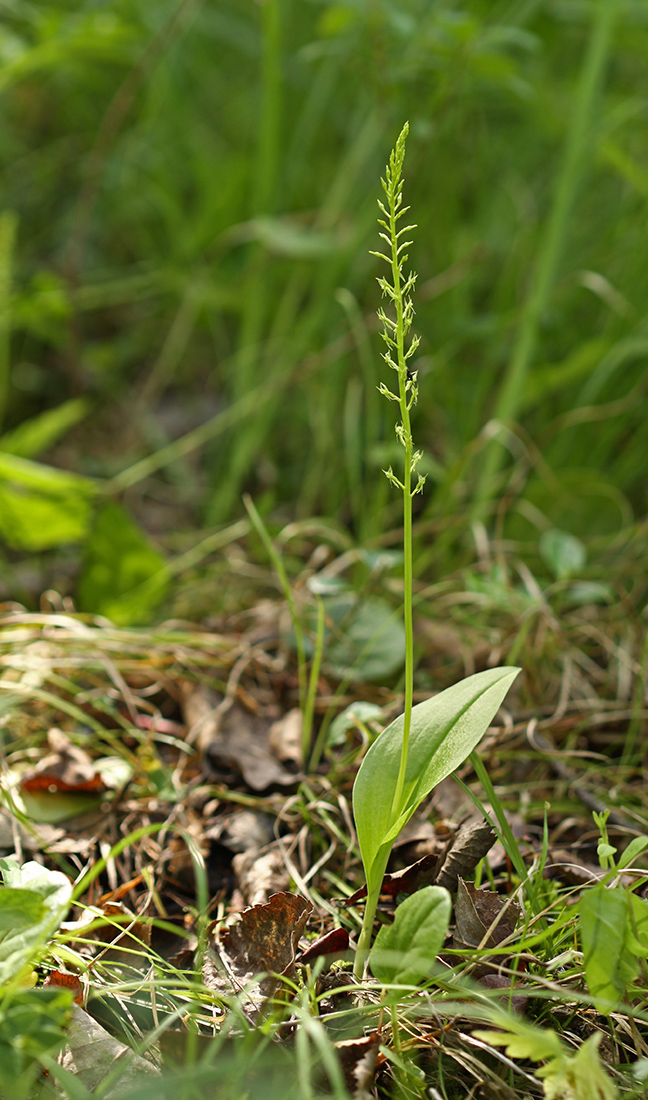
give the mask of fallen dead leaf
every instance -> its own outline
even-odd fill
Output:
[[[303,767],[302,748],[302,713],[298,708],[294,708],[271,725],[269,732],[269,744],[276,758],[283,764],[289,763],[296,772]]]
[[[286,770],[271,751],[269,737],[271,723],[266,719],[251,714],[236,702],[222,717],[215,738],[206,746],[206,762],[216,778],[232,786],[243,781],[251,789],[258,792],[263,791],[272,786],[290,786],[295,784],[297,776]]]
[[[483,889],[476,889],[473,883],[459,879],[455,912],[456,925],[453,940],[453,947],[457,949],[484,947],[495,947],[513,933],[521,912],[520,906],[509,899],[503,898],[495,892]]]
[[[43,791],[55,792],[104,793],[106,787],[91,758],[85,751],[72,744],[67,736],[59,728],[51,728],[47,735],[50,751],[35,767],[24,774],[20,784],[22,791],[32,792]]]
[[[152,1063],[134,1053],[131,1048],[115,1039],[90,1015],[75,1004],[67,1030],[67,1048],[59,1058],[62,1067],[75,1075],[88,1090],[96,1090],[105,1078],[119,1065],[123,1071],[117,1084],[107,1092],[101,1094],[104,1100],[115,1100],[123,1091],[125,1086],[143,1086],[161,1075]]]
[[[180,681],[177,685],[180,691],[180,700],[184,719],[187,729],[186,740],[188,744],[195,745],[200,752],[204,753],[217,735],[218,724],[216,709],[221,699],[213,690],[203,685],[197,685],[189,681]]]
[[[435,884],[444,887],[453,893],[457,890],[459,878],[465,879],[474,872],[479,862],[493,846],[496,840],[496,835],[490,823],[484,819],[464,823],[451,840],[437,873]]]
[[[261,851],[252,850],[235,856],[231,863],[237,879],[238,887],[243,905],[257,905],[266,903],[272,894],[289,889],[290,877],[279,842],[274,842]],[[233,898],[233,905],[237,899]]]
[[[79,977],[73,974],[57,970],[52,970],[43,983],[43,986],[54,986],[71,990],[74,996],[74,1002],[78,1005],[82,1005],[84,992],[82,983]]]
[[[338,958],[347,951],[349,944],[349,934],[347,930],[342,928],[335,928],[312,942],[302,953],[299,961],[303,966],[322,956],[329,956],[333,958]]]
[[[242,913],[237,923],[228,928],[210,929],[210,949],[205,960],[203,979],[208,988],[231,994],[245,992],[251,1016],[255,1020],[282,986],[282,979],[294,976],[298,944],[313,907],[309,901],[294,894],[279,893],[273,895],[265,905],[253,905]]]

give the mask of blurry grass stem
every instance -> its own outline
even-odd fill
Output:
[[[599,0],[591,6],[593,23],[589,45],[583,62],[561,167],[557,178],[552,208],[549,215],[529,293],[523,309],[520,325],[510,361],[498,397],[493,419],[503,424],[516,420],[521,410],[529,369],[536,351],[541,321],[546,311],[567,237],[570,216],[588,157],[588,147],[591,143],[595,108],[610,48],[614,18],[620,6],[616,0]],[[473,519],[483,519],[487,504],[493,495],[494,482],[501,467],[503,451],[500,443],[494,439],[487,447],[476,491]]]
[[[324,635],[324,604],[318,596],[318,616],[315,647],[310,673],[307,678],[306,648],[303,628],[290,583],[282,560],[251,498],[246,493],[243,498],[244,504],[254,527],[269,555],[289,608],[295,639],[298,663],[298,679],[299,703],[302,714],[302,735],[301,739],[302,759],[305,768],[309,759],[315,701],[320,669]],[[317,766],[323,747],[323,739],[318,738],[310,759],[311,770]]]
[[[12,276],[13,256],[17,224],[17,217],[13,211],[5,210],[0,215],[0,425],[4,420],[8,399],[10,383],[10,345]]]

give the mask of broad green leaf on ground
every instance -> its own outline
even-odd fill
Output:
[[[586,561],[586,549],[582,541],[565,531],[555,528],[546,531],[540,536],[539,543],[540,554],[554,575],[558,580],[565,580],[577,573],[582,569]]]
[[[380,734],[365,756],[356,778],[353,790],[353,806],[359,843],[368,880],[372,877],[371,870],[378,857],[382,859],[386,846],[390,846],[427,794],[462,763],[479,742],[502,703],[505,696],[520,670],[514,666],[487,670],[473,675],[413,708],[408,758],[402,804],[394,821],[392,809],[399,768],[403,733],[403,715],[399,717]]]
[[[32,1095],[32,1088],[42,1073],[38,1060],[42,1054],[56,1055],[65,1042],[65,1026],[71,1011],[73,995],[69,990],[54,988],[12,990],[11,997],[0,997],[0,1081],[1,1095],[20,1098]]]
[[[72,885],[65,875],[60,872],[48,870],[36,862],[29,862],[21,866],[12,860],[2,859],[0,865],[5,885],[0,888],[0,985],[12,979],[33,957],[55,931],[66,913],[72,893]]]
[[[375,598],[360,601],[354,594],[347,593],[324,599],[326,617],[326,630],[324,646],[324,658],[327,669],[338,678],[347,680],[349,676],[355,679],[384,682],[401,668],[404,660],[405,640],[404,629],[400,619],[386,601]]]
[[[417,985],[428,980],[433,965],[442,947],[449,924],[451,913],[451,897],[446,889],[436,886],[427,886],[406,899],[397,907],[393,924],[381,926],[370,954],[370,966],[375,977],[384,984],[396,984]]]
[[[0,451],[0,537],[12,548],[37,551],[68,543],[81,541],[85,538],[91,517],[92,500],[96,493],[96,487],[91,480],[11,454]]]
[[[623,888],[607,888],[600,884],[584,892],[578,905],[586,977],[589,990],[599,1012],[608,1013],[616,1009],[638,972],[637,957],[648,957],[648,903]]]
[[[146,622],[165,594],[168,584],[168,576],[164,560],[141,529],[118,503],[109,502],[99,509],[87,543],[84,563],[77,591],[78,600],[83,609],[106,616],[118,625]]]

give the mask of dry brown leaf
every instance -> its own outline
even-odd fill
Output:
[[[338,958],[346,952],[349,946],[349,932],[341,927],[333,929],[309,944],[308,948],[303,951],[300,957],[300,963],[304,965],[319,957],[328,955],[332,958]]]
[[[106,788],[89,755],[83,750],[72,744],[67,736],[59,728],[51,728],[48,733],[48,742],[51,751],[32,769],[23,775],[20,785],[23,791],[32,792],[41,791],[64,792],[103,793]]]
[[[190,744],[195,744],[200,752],[204,753],[217,734],[218,724],[216,713],[216,709],[221,699],[213,690],[203,685],[198,685],[189,681],[179,681],[178,686],[181,693],[181,703],[184,721],[187,728],[186,740]]]
[[[495,843],[496,835],[490,823],[482,818],[462,825],[452,839],[439,868],[434,883],[454,893],[457,888],[459,879],[465,879],[474,872],[480,860],[485,856]]]
[[[289,763],[293,766],[293,770],[299,770],[303,766],[302,749],[302,730],[303,724],[302,713],[298,708],[294,708],[271,725],[269,732],[269,744],[276,758],[283,763]]]
[[[473,883],[459,879],[455,912],[455,931],[453,939],[453,947],[457,949],[484,947],[495,947],[513,933],[521,912],[520,906],[508,899],[503,898],[495,892],[483,889],[476,889]]]
[[[355,1100],[375,1100],[376,1093],[374,1086],[375,1073],[379,1054],[380,1036],[378,1032],[374,1032],[368,1035],[336,1042],[335,1046],[347,1087]]]
[[[244,905],[257,905],[266,903],[271,895],[289,889],[290,878],[279,842],[275,842],[261,851],[252,850],[235,856],[231,864],[237,877],[238,887]]]
[[[252,852],[256,853],[271,843],[274,833],[274,819],[269,814],[239,807],[235,807],[214,818],[205,828],[204,836],[211,841],[217,841],[230,851],[236,853]]]
[[[281,765],[270,749],[269,734],[271,724],[265,719],[251,714],[236,702],[222,717],[216,736],[206,747],[206,759],[215,777],[231,785],[243,780],[250,789],[259,792],[273,786],[288,786],[296,784],[296,776]]]
[[[203,973],[203,978],[207,987],[221,992],[240,993],[245,989],[251,1014],[255,1019],[281,987],[283,978],[293,977],[298,944],[313,907],[309,901],[294,894],[279,893],[273,895],[266,904],[252,906],[242,913],[237,923],[229,928],[211,929],[210,946]]]

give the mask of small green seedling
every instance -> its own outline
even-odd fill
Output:
[[[402,205],[402,171],[408,127],[406,123],[390,156],[382,184],[386,202],[379,201],[381,234],[388,253],[375,253],[389,265],[391,278],[381,277],[378,281],[384,296],[391,302],[393,317],[379,309],[386,349],[384,360],[397,376],[397,394],[381,382],[379,390],[387,399],[399,405],[401,419],[394,429],[405,453],[402,482],[390,468],[384,471],[389,481],[402,492],[404,512],[404,579],[405,691],[404,713],[379,735],[362,762],[354,784],[353,804],[357,833],[367,881],[367,900],[353,973],[361,979],[370,948],[373,923],[382,881],[393,844],[424,798],[470,754],[489,726],[519,670],[515,668],[495,668],[474,675],[413,708],[413,680],[414,662],[412,584],[412,499],[423,489],[424,477],[413,478],[423,453],[414,449],[409,417],[418,395],[417,374],[408,364],[418,347],[418,337],[409,335],[414,314],[411,296],[417,275],[404,273],[409,241],[402,239],[414,226],[398,226],[408,208]]]
[[[585,973],[590,994],[598,1011],[605,1015],[615,1011],[640,971],[640,960],[648,958],[648,903],[623,885],[607,885],[624,868],[628,867],[648,846],[648,837],[642,836],[634,837],[617,863],[615,859],[617,849],[609,843],[607,828],[608,812],[592,814],[600,833],[597,852],[602,870],[608,872],[603,880],[584,891],[578,904],[578,909]]]

